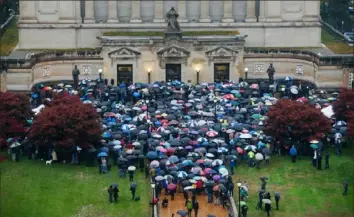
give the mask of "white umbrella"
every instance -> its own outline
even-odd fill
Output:
[[[255,156],[256,160],[263,160],[263,155],[261,153],[257,153]]]
[[[116,145],[115,144],[114,149],[119,149],[123,147],[120,145]]]
[[[22,145],[18,142],[13,143],[10,147],[10,148],[14,148],[19,146]]]
[[[229,173],[227,169],[223,167],[219,169],[219,173],[223,176],[227,176]]]
[[[296,95],[297,93],[298,95],[298,90],[294,88],[291,88],[290,91],[291,93]]]
[[[262,199],[262,202],[266,204],[271,204],[271,200],[267,199]]]
[[[156,176],[155,179],[156,181],[160,181],[164,180],[164,177],[160,176]]]
[[[185,191],[194,189],[196,188],[192,186],[188,186],[183,189],[185,190],[187,190]]]
[[[214,156],[213,154],[209,153],[208,153],[207,152],[206,157],[211,158],[215,157]]]
[[[223,163],[224,162],[220,159],[217,159],[212,162],[212,166],[216,166],[217,164],[222,165]]]
[[[112,143],[114,145],[120,145],[122,143],[118,140],[113,140]]]
[[[151,167],[155,168],[159,166],[159,162],[156,160],[155,160],[150,163],[150,167]]]
[[[241,134],[239,138],[244,139],[248,139],[252,138],[252,135],[248,133],[245,133]]]
[[[193,179],[189,179],[189,182],[193,184],[197,183],[197,181]]]
[[[135,171],[136,169],[136,167],[134,166],[129,166],[128,169],[128,171]]]

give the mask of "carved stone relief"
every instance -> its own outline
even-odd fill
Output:
[[[265,72],[264,65],[265,64],[256,64],[255,63],[254,68],[255,73],[260,73]]]
[[[92,73],[92,69],[91,65],[82,65],[82,74],[85,75],[90,75]]]
[[[42,77],[46,77],[50,76],[51,72],[51,67],[49,66],[45,66],[47,67],[44,67],[41,69],[42,73]]]
[[[180,62],[186,65],[187,65],[188,61],[188,58],[191,52],[186,49],[177,45],[174,44],[167,47],[160,49],[157,53],[158,58],[160,67],[163,68],[166,63],[170,61],[176,62]]]
[[[238,52],[239,51],[235,50],[222,46],[220,46],[218,47],[208,51],[206,51],[206,56],[208,57],[210,66],[211,62],[222,61],[226,61],[234,63],[236,60]]]
[[[109,53],[108,54],[108,55],[111,60],[111,64],[113,67],[113,62],[117,60],[135,60],[136,62],[136,64],[138,64],[138,60],[141,54],[140,52],[128,47],[122,47]]]
[[[296,68],[296,74],[303,75],[304,73],[304,69],[303,65],[297,65]]]

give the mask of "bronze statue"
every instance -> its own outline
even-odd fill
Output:
[[[274,78],[275,70],[272,63],[271,63],[268,69],[267,70],[268,75],[269,79],[269,83],[272,84],[274,83]]]
[[[76,64],[72,72],[72,73],[74,84],[74,89],[76,90],[78,86],[79,80],[80,71],[79,70],[77,67],[77,66]]]
[[[177,20],[177,19],[179,16],[179,15],[175,9],[173,8],[175,7],[171,7],[170,11],[166,14],[167,22],[168,22],[167,31],[172,32],[180,32],[180,26]]]

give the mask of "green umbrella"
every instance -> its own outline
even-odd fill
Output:
[[[253,114],[251,117],[255,119],[260,119],[262,116],[259,114]]]
[[[311,144],[310,147],[314,149],[318,149],[318,145],[314,144]]]

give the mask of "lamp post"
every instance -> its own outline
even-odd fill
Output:
[[[149,69],[147,70],[148,74],[148,83],[151,83],[151,71],[153,70]]]
[[[154,205],[154,200],[155,196],[154,198],[155,190],[155,183],[151,183],[152,193],[152,217],[154,217],[154,209],[155,203]]]
[[[248,69],[247,66],[244,70],[245,78],[246,81],[248,78]]]
[[[199,84],[199,77],[200,69],[197,68],[196,71],[197,80],[197,84]]]
[[[240,207],[241,201],[241,193],[240,195],[241,191],[240,188],[241,190],[241,184],[239,181],[237,184],[239,192],[239,198],[238,213],[238,217],[241,217],[241,205]]]
[[[214,106],[215,104],[214,110],[215,120],[215,124],[217,121],[217,110],[216,106],[218,101],[216,100],[218,99],[214,99]]]
[[[99,74],[99,80],[101,83],[102,79],[102,74],[103,70],[101,68],[98,70]],[[117,82],[118,82],[118,81],[117,80]]]

